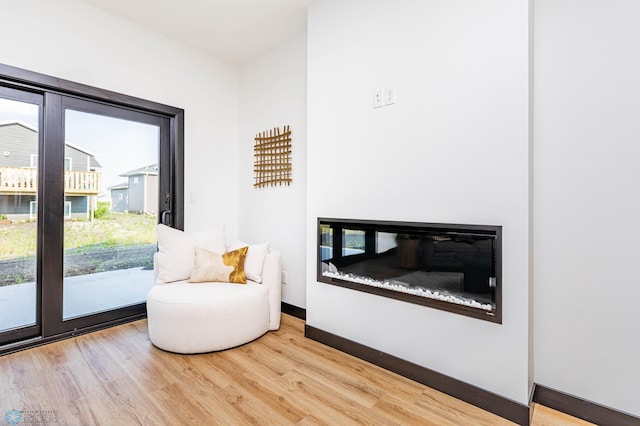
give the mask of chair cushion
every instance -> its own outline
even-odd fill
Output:
[[[167,284],[153,286],[147,297],[147,306],[149,333],[152,343],[161,349],[178,353],[200,353],[221,350],[244,344],[261,336],[269,329],[269,311],[268,288],[251,281],[241,286],[229,283],[191,283],[180,281]]]

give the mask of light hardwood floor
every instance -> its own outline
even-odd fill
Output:
[[[243,346],[222,352],[198,355],[177,355],[154,348],[148,338],[146,320],[136,322],[5,356],[0,358],[0,421],[10,409],[22,410],[32,420],[44,419],[70,425],[199,425],[290,424],[309,425],[322,424],[337,425],[360,424],[443,425],[506,425],[511,423],[485,411],[304,337],[304,321],[284,314],[281,328]],[[533,425],[588,425],[581,421],[541,406],[535,406]]]

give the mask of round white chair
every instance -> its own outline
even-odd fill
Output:
[[[223,350],[247,343],[261,336],[270,330],[276,330],[280,327],[281,307],[281,260],[279,252],[272,249],[265,258],[260,283],[249,279],[246,284],[219,282],[190,283],[185,280],[163,283],[159,278],[159,261],[158,252],[154,257],[154,278],[156,283],[147,294],[147,315],[149,335],[152,343],[159,348],[167,351],[184,354],[202,353]]]
[[[150,339],[154,345],[167,351],[186,354],[201,353],[222,350],[241,345],[261,336],[270,329],[270,309],[268,289],[265,285],[250,282],[246,285],[226,283],[196,283],[176,282],[167,284],[155,285],[150,291],[147,298],[147,312]]]

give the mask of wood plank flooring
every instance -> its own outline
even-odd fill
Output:
[[[24,421],[64,425],[280,425],[348,425],[352,424],[391,425],[509,425],[508,421],[444,394],[311,340],[303,337],[304,321],[284,314],[281,328],[241,347],[221,352],[198,355],[177,355],[157,349],[149,342],[146,320],[136,322],[5,356],[0,358],[0,419],[11,409],[23,411]],[[533,425],[588,425],[581,421],[541,406],[535,406]]]

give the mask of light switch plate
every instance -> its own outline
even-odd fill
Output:
[[[384,105],[386,106],[391,105],[396,103],[396,90],[395,86],[390,88],[385,88],[384,91]]]

